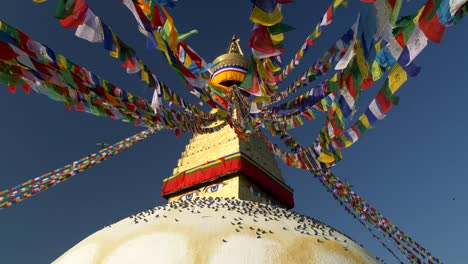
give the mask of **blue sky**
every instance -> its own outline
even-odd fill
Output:
[[[459,263],[468,258],[466,243],[468,215],[467,208],[468,199],[465,189],[468,184],[468,150],[468,139],[463,132],[467,129],[466,106],[468,76],[466,69],[468,38],[468,23],[466,19],[456,26],[448,28],[442,43],[438,45],[431,43],[414,62],[422,67],[421,73],[407,82],[400,90],[400,105],[392,109],[387,117],[357,143],[343,153],[346,158],[333,169],[337,176],[349,181],[357,192],[413,238],[446,263]],[[160,194],[162,180],[170,175],[191,135],[183,135],[176,139],[172,131],[161,131],[154,136],[119,155],[33,198],[0,212],[0,255],[3,263],[46,263],[52,261],[81,240],[106,225],[139,211],[165,203]],[[61,105],[39,94],[25,95],[22,91],[12,94],[0,83],[0,136],[3,140],[0,149],[0,189],[4,189],[69,163],[97,150],[95,144],[99,142],[113,143],[142,130],[126,123],[67,110]],[[63,29],[53,17],[55,1],[39,5],[28,0],[4,1],[0,4],[0,19],[19,28],[32,37],[124,89],[150,100],[153,92],[134,76],[125,74],[118,61],[108,56],[100,44],[93,44],[74,37],[74,32]],[[172,12],[180,33],[195,28],[201,32],[188,40],[189,44],[208,61],[223,53],[232,35],[237,34],[240,38],[244,51],[249,54],[247,42],[252,24],[248,21],[250,1],[181,1]],[[318,219],[338,229],[366,247],[369,251],[390,263],[396,262],[366,230],[343,210],[322,187],[317,180],[305,172],[281,165],[285,179],[295,190],[296,211]],[[145,50],[145,39],[137,31],[136,23],[128,10],[117,1],[87,0],[88,4],[124,41],[137,50],[139,55],[163,81],[186,97],[190,96],[159,52]],[[285,59],[289,60],[319,20],[331,1],[297,1],[284,7],[285,23],[295,26],[296,30],[287,34]],[[352,24],[362,4],[355,0],[350,0],[350,6],[335,13],[333,25],[328,26],[296,71],[290,75],[291,80],[311,64]],[[304,143],[311,143],[322,123],[323,118],[313,122],[293,133]],[[377,86],[366,92],[359,109],[364,109],[378,90]],[[404,2],[403,14],[421,5],[426,1]]]

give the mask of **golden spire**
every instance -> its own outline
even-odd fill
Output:
[[[211,78],[214,83],[225,84],[229,84],[228,86],[233,83],[238,84],[242,82],[248,70],[249,63],[249,59],[245,57],[243,52],[240,46],[240,39],[234,35],[231,40],[225,54],[219,56],[213,61],[214,67],[211,69],[213,73]]]
[[[228,48],[226,52],[226,54],[237,54],[244,55],[239,43],[240,41],[240,39],[235,35],[233,35],[233,36],[230,43]]]

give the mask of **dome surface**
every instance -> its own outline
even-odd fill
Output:
[[[242,263],[339,263],[343,264],[378,263],[376,259],[360,246],[334,229],[316,220],[291,211],[258,203],[235,199],[213,198],[199,198],[199,199],[171,203],[132,215],[93,234],[75,246],[54,262],[55,264],[90,263],[114,264],[121,263]]]

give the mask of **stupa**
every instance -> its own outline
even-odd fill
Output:
[[[221,127],[216,132],[194,135],[179,159],[172,176],[164,180],[162,195],[168,200],[168,204],[143,211],[108,226],[90,236],[72,248],[54,262],[58,264],[71,263],[101,263],[105,264],[126,263],[326,263],[378,263],[378,260],[351,239],[331,227],[311,218],[291,211],[294,206],[293,189],[286,184],[273,155],[258,135],[252,135],[245,141],[227,124],[217,121],[211,125]],[[215,59],[211,77],[212,82],[236,89],[246,75],[249,61],[243,54],[237,38],[233,37],[225,54]]]

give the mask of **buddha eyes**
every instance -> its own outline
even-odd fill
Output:
[[[222,188],[226,185],[223,181],[222,183],[215,184],[207,187],[205,188],[205,192],[213,193],[216,192]]]
[[[228,184],[224,183],[226,182],[221,182],[223,183],[214,184],[198,190],[196,190],[186,194],[179,197],[179,201],[184,201],[193,200],[199,198],[200,195],[201,197],[203,193],[214,193],[218,191]]]
[[[198,195],[199,191],[195,191],[184,195],[179,198],[180,201],[183,201],[192,200],[198,197]]]
[[[249,188],[252,194],[256,197],[260,197],[261,195],[259,191],[254,187],[253,186],[249,186]]]

